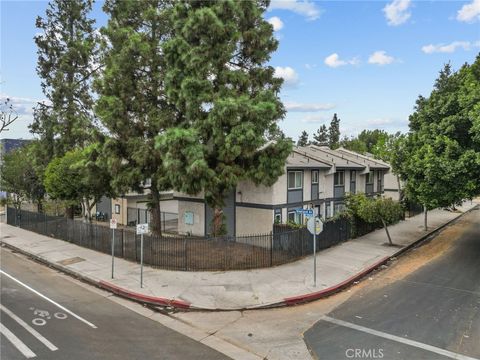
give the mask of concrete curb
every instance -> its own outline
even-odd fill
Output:
[[[391,259],[396,258],[411,249],[417,246],[424,241],[437,233],[450,224],[466,214],[479,207],[479,204],[460,214],[447,222],[424,235],[412,243],[402,248],[390,256],[384,258],[358,273],[340,283],[325,289],[312,293],[295,296],[283,299],[286,306],[290,306],[309,302],[330,296],[349,287],[355,282],[359,281],[368,274],[390,261]]]
[[[102,280],[97,280],[85,276],[80,273],[55,263],[53,263],[37,255],[32,254],[15,246],[0,240],[0,244],[37,261],[89,284],[105,290],[124,298],[145,304],[170,307],[182,310],[226,311],[234,311],[264,309],[296,305],[309,302],[330,296],[349,287],[355,282],[359,281],[368,274],[385,264],[393,258],[396,258],[424,241],[464,215],[479,207],[479,205],[475,206],[426,234],[409,245],[402,248],[392,255],[381,259],[372,265],[340,283],[325,289],[316,292],[289,297],[279,301],[270,303],[251,306],[245,306],[241,308],[210,308],[200,307],[183,300],[178,300],[161,297],[156,297],[137,293]]]

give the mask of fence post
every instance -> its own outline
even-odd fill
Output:
[[[274,238],[273,232],[271,232],[270,237],[271,241],[270,248],[270,265],[272,268],[273,264],[273,251],[274,241],[273,236]]]
[[[184,241],[184,270],[187,271],[187,239],[185,236]]]
[[[125,230],[126,229],[122,228],[122,258],[125,258]]]

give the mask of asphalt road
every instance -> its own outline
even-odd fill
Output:
[[[14,254],[7,250],[1,248],[1,281],[0,356],[2,360],[11,360],[31,358],[52,360],[109,359],[227,359],[224,355],[212,349],[132,311],[72,281],[44,266]],[[24,287],[20,282],[31,288]]]
[[[456,236],[451,239],[453,245],[441,256],[436,258],[407,276],[384,286],[367,286],[338,307],[317,323],[304,334],[305,341],[315,358],[328,360],[357,359],[386,359],[391,360],[449,359],[453,358],[463,360],[480,359],[480,210],[475,210],[465,216],[461,223],[453,225],[458,227]]]

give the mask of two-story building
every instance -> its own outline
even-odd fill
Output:
[[[384,162],[340,148],[336,150],[312,145],[305,147],[295,147],[286,161],[284,174],[270,187],[256,185],[249,181],[241,181],[227,198],[223,209],[228,234],[237,236],[271,232],[273,222],[282,223],[291,222],[304,223],[303,215],[295,211],[300,208],[314,207],[315,213],[327,219],[344,209],[344,197],[346,193],[363,192],[371,196],[385,193],[385,185],[388,181],[389,196],[398,200],[398,186],[395,190],[396,177],[391,173],[391,167]],[[201,194],[190,196],[174,192],[173,199],[178,201],[178,232],[202,236],[209,233],[214,211],[206,205]]]

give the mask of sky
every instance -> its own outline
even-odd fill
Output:
[[[401,0],[379,1],[343,1],[273,0],[264,16],[274,27],[279,46],[270,61],[278,76],[285,79],[280,96],[287,110],[286,117],[278,123],[287,136],[297,139],[303,129],[312,134],[323,124],[328,125],[334,113],[339,115],[342,135],[353,136],[365,129],[381,129],[391,132],[408,131],[408,116],[413,112],[416,98],[420,95],[428,96],[440,69],[449,61],[456,70],[465,62],[472,63],[480,51],[480,0],[458,1],[419,1]],[[37,54],[33,38],[38,31],[35,27],[36,16],[44,16],[47,1],[0,1],[0,97],[10,97],[20,117],[8,132],[0,134],[1,138],[32,138],[27,126],[31,122],[35,103],[44,99],[36,69]],[[107,18],[101,9],[101,2],[96,2],[91,16],[96,19],[98,27],[105,25]]]

